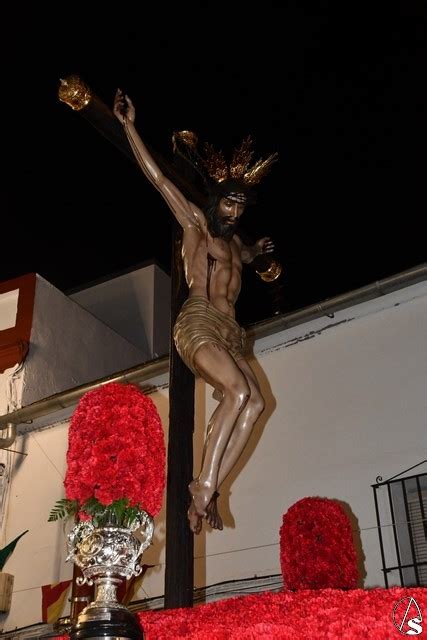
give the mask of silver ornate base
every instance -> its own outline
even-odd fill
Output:
[[[101,637],[104,640],[141,640],[144,636],[135,617],[129,610],[124,607],[115,609],[108,607],[92,607],[82,611],[78,618],[77,624],[73,626],[70,635],[70,640],[96,640]]]
[[[70,635],[70,640],[97,640],[102,638],[102,640],[143,640],[143,633],[138,624],[136,617],[128,610],[124,607],[112,609],[111,607],[102,607],[98,606],[89,608],[80,613],[77,624],[73,626]]]
[[[118,586],[122,581],[122,576],[98,576],[93,581],[95,585],[95,600],[83,609],[78,616],[77,621],[72,627],[70,635],[70,640],[95,640],[99,638],[117,640],[141,640],[143,635],[136,618],[128,609],[116,600],[116,591]]]
[[[153,533],[153,520],[148,514],[142,511],[131,529],[109,525],[98,528],[87,522],[77,524],[68,536],[69,559],[71,559],[82,569],[83,579],[77,577],[77,584],[95,584],[95,600],[81,611],[70,633],[70,640],[142,640],[143,634],[135,616],[125,607],[118,602],[116,593],[118,585],[126,579],[140,575],[142,570],[139,560],[142,553],[150,544]]]

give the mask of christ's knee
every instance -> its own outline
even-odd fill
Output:
[[[246,406],[247,411],[249,412],[254,422],[255,422],[264,410],[265,406],[265,402],[263,397],[260,392],[256,389],[252,389],[252,392]]]
[[[249,386],[246,381],[242,378],[241,380],[237,379],[232,382],[225,387],[224,392],[224,398],[225,404],[231,405],[233,409],[237,410],[240,413],[246,406],[250,397],[250,390]]]

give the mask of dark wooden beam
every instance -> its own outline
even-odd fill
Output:
[[[168,455],[166,537],[165,600],[165,608],[188,607],[193,605],[194,567],[194,537],[189,527],[186,514],[189,506],[189,495],[187,487],[192,478],[193,470],[194,391],[194,376],[181,359],[176,351],[171,330],[170,351],[169,414],[169,432]],[[171,284],[171,327],[173,327],[180,309],[188,293],[181,256],[182,230],[175,221],[173,233]]]

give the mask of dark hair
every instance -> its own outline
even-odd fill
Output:
[[[232,194],[241,194],[246,198],[245,206],[255,204],[255,193],[246,185],[240,181],[232,179],[229,179],[219,183],[212,181],[211,182],[208,187],[206,204],[204,208],[204,212],[208,219],[216,213],[220,200]]]
[[[246,201],[246,205],[251,205],[255,203],[256,199],[254,191],[243,182],[243,181],[231,178],[218,183],[211,180],[207,188],[208,190],[208,207],[211,200],[215,200],[217,205],[220,199],[226,197],[231,194],[235,193],[244,194]]]

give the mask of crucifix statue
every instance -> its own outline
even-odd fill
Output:
[[[190,132],[174,133],[175,150],[187,160],[202,177],[206,193],[206,205],[202,208],[187,198],[177,186],[161,170],[135,128],[135,108],[129,97],[119,89],[116,94],[113,112],[123,125],[129,144],[144,175],[162,195],[183,231],[182,256],[189,293],[176,320],[173,333],[176,349],[187,367],[213,387],[218,404],[208,423],[200,472],[188,485],[191,502],[188,511],[189,526],[193,533],[199,534],[204,520],[214,529],[223,529],[223,522],[217,506],[220,487],[238,460],[264,407],[264,402],[257,379],[245,356],[245,334],[235,318],[235,304],[241,288],[242,263],[250,263],[259,255],[272,252],[274,248],[271,238],[261,238],[251,246],[244,245],[237,232],[238,223],[247,206],[253,202],[253,186],[260,182],[277,158],[276,153],[251,165],[252,156],[251,141],[248,137],[235,152],[229,165],[225,157],[208,145],[205,157],[198,155],[196,137]]]

